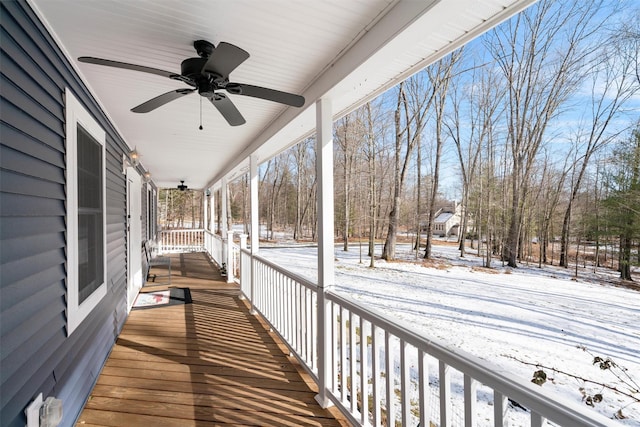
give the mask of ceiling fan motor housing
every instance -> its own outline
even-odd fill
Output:
[[[189,58],[181,62],[181,74],[195,81],[198,92],[201,96],[209,98],[213,97],[215,90],[220,89],[219,83],[220,77],[214,74],[203,70],[204,67],[207,62],[207,58]]]

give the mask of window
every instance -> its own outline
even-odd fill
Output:
[[[105,132],[67,89],[66,94],[66,142],[67,156],[66,161],[67,177],[67,328],[69,336],[98,304],[106,294],[106,258],[105,251],[106,229],[105,206]]]

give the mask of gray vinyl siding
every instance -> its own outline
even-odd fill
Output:
[[[128,148],[92,98],[58,47],[25,1],[4,1],[0,2],[0,294],[0,424],[4,427],[23,427],[26,422],[23,411],[30,401],[39,394],[56,396],[64,401],[63,427],[72,425],[80,411],[126,318],[126,195],[125,178],[122,172],[122,156]],[[64,91],[68,87],[106,132],[106,217],[107,295],[71,335],[66,334],[66,253],[65,108]]]

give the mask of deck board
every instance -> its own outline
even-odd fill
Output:
[[[344,418],[334,409],[322,409],[314,399],[317,389],[297,362],[286,353],[286,347],[267,329],[262,321],[249,313],[247,306],[240,298],[237,286],[223,281],[218,272],[203,253],[187,253],[172,256],[172,287],[190,287],[193,303],[132,311],[104,367],[78,420],[78,426],[225,426],[349,426]],[[167,289],[166,285],[147,283],[142,292]]]

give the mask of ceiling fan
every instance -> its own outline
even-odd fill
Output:
[[[245,119],[230,99],[223,91],[236,95],[241,95],[263,99],[295,107],[302,107],[306,101],[302,96],[263,87],[229,81],[229,74],[250,57],[248,52],[230,43],[220,42],[217,47],[205,40],[197,40],[193,44],[199,57],[185,59],[181,64],[181,73],[178,74],[154,68],[104,59],[84,56],[77,59],[81,62],[113,67],[155,74],[183,82],[192,87],[179,89],[162,94],[143,103],[131,109],[134,113],[147,113],[172,101],[197,91],[202,96],[210,100],[214,106],[232,127],[246,123]]]

